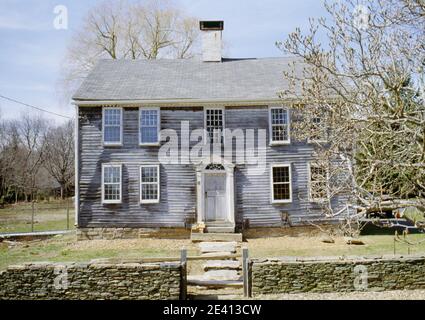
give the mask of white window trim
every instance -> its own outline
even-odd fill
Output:
[[[105,163],[103,164],[102,165],[101,179],[102,189],[102,204],[118,204],[122,203],[122,164],[118,163]],[[119,167],[120,169],[120,196],[118,200],[106,200],[105,197],[105,192],[104,173],[104,168],[106,167]]]
[[[204,107],[204,144],[211,143],[209,140],[209,137],[207,129],[207,110],[222,110],[222,133],[221,133],[223,137],[223,146],[225,143],[225,107],[223,106],[213,106],[209,107]]]
[[[156,164],[141,164],[139,167],[139,200],[141,204],[159,203],[160,201],[160,166]],[[142,179],[141,174],[142,168],[146,168],[147,167],[156,167],[157,169],[157,183],[156,181],[158,193],[157,194],[157,199],[151,199],[145,200],[147,199],[142,200]],[[150,183],[153,184],[155,183]]]
[[[320,203],[324,203],[322,202],[326,201],[326,198],[313,198],[312,195],[311,173],[311,167],[312,165],[316,165],[316,166],[318,165],[311,162],[308,162],[308,196],[309,202]],[[328,183],[329,179],[329,171],[327,167],[326,169],[326,183]]]
[[[291,131],[290,127],[291,120],[290,109],[282,106],[271,106],[268,111],[269,129],[269,146],[288,145],[291,143]],[[272,134],[272,126],[273,128],[272,121],[272,109],[283,109],[287,111],[287,122],[288,138],[287,140],[277,141],[272,140],[273,135]]]
[[[270,183],[271,199],[271,203],[273,204],[286,203],[291,203],[292,201],[292,167],[291,163],[283,163],[279,164],[272,164],[270,167]],[[289,199],[277,200],[274,199],[274,187],[273,172],[273,168],[276,167],[287,167],[289,168],[288,173],[289,171]]]
[[[139,146],[159,146],[160,144],[160,137],[161,123],[160,108],[158,107],[139,107],[138,127],[139,128],[138,132],[139,140]],[[157,112],[157,142],[153,142],[145,143],[141,141],[141,118],[142,110],[156,110]]]
[[[124,112],[122,107],[103,107],[102,110],[102,142],[104,146],[122,146],[123,144],[123,112]],[[108,110],[120,110],[120,141],[118,142],[107,142],[104,140],[105,130],[105,111]]]

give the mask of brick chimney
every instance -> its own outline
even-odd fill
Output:
[[[222,58],[221,52],[222,46],[222,33],[224,22],[222,21],[200,21],[200,27],[202,38],[202,60],[205,62],[221,62]]]

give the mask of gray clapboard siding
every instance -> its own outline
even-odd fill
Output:
[[[85,227],[108,226],[184,226],[185,218],[195,217],[196,199],[196,178],[192,165],[160,165],[160,202],[156,204],[140,204],[139,197],[139,168],[141,164],[158,163],[157,153],[160,147],[139,147],[138,128],[138,108],[125,108],[123,120],[123,147],[106,147],[102,146],[101,113],[101,107],[89,108],[80,108],[80,218],[79,225]],[[110,162],[117,162],[122,163],[123,183],[123,193],[122,203],[106,205],[101,203],[101,164]],[[191,123],[203,123],[203,109],[194,110],[182,109],[170,109],[161,111],[161,122],[162,128],[171,128],[180,131],[180,124],[181,120],[187,120]]]
[[[196,218],[196,181],[195,170],[192,164],[182,165],[160,164],[160,202],[155,204],[139,204],[139,165],[144,164],[158,164],[158,147],[139,146],[138,108],[124,108],[123,123],[123,145],[119,147],[103,147],[102,142],[102,107],[81,107],[79,111],[79,168],[80,204],[79,227],[90,227],[112,226],[121,227],[145,227],[166,226],[183,227],[187,218]],[[248,173],[249,165],[235,165],[235,207],[236,221],[240,223],[245,219],[250,219],[250,226],[280,226],[282,223],[281,212],[287,212],[294,223],[303,223],[307,220],[323,220],[323,215],[318,207],[308,201],[308,163],[311,159],[312,146],[304,143],[293,143],[289,145],[269,147],[267,143],[266,155],[267,163],[265,172],[259,175]],[[268,141],[268,107],[264,106],[250,107],[225,108],[225,126],[230,129],[265,129]],[[291,163],[292,173],[292,203],[284,204],[270,204],[270,166],[274,163]],[[101,165],[109,162],[117,162],[122,163],[123,182],[122,203],[105,205],[101,201]],[[203,127],[203,109],[198,107],[172,108],[161,108],[161,129],[175,129],[180,138],[181,121],[189,121],[191,131]],[[344,198],[335,197],[336,202]],[[192,141],[189,146],[196,145]]]
[[[311,156],[312,147],[306,144],[291,143],[290,145],[276,146],[270,147],[268,144],[269,140],[268,107],[260,108],[246,108],[242,110],[239,108],[226,109],[226,127],[230,129],[235,129],[242,126],[245,129],[252,129],[261,128],[266,130],[267,141],[266,154],[267,166],[264,173],[258,175],[248,174],[248,166],[241,166],[237,168],[235,179],[236,187],[236,210],[237,214],[236,218],[240,222],[245,219],[249,219],[251,226],[280,226],[282,223],[282,211],[288,212],[293,218],[301,214],[306,217],[307,213],[306,206],[308,206],[307,199],[304,201],[300,199],[299,195],[307,197],[307,183],[308,179],[307,168],[307,163]],[[292,195],[293,199],[292,203],[280,204],[271,204],[270,169],[271,164],[291,163],[292,181]]]

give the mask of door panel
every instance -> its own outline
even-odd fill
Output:
[[[206,174],[205,177],[206,213],[206,220],[208,221],[225,220],[226,216],[226,201],[225,194],[226,174]]]

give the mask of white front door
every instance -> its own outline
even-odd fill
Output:
[[[205,198],[206,220],[209,221],[222,221],[226,220],[227,213],[226,198],[226,173],[206,173],[205,176]]]

